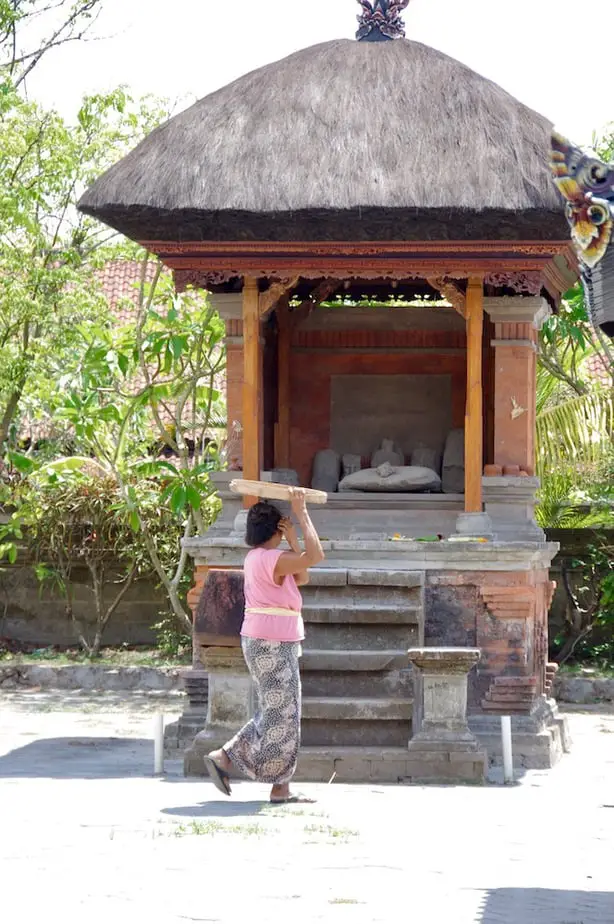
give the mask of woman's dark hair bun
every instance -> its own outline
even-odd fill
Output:
[[[247,518],[246,543],[251,547],[257,547],[262,545],[269,541],[279,531],[279,523],[282,518],[282,514],[276,506],[268,502],[258,502],[249,509]]]

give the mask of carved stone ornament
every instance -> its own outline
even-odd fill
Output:
[[[358,0],[363,12],[358,16],[359,28],[356,34],[357,40],[376,41],[382,41],[396,39],[405,37],[404,24],[400,14],[409,5],[409,0]]]

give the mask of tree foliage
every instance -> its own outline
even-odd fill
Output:
[[[219,508],[209,471],[216,465],[215,446],[211,439],[212,428],[225,422],[223,402],[217,385],[225,367],[222,321],[203,295],[197,292],[175,293],[171,277],[158,266],[152,282],[146,282],[147,257],[144,258],[135,322],[119,329],[109,326],[81,326],[84,342],[78,374],[65,377],[54,415],[69,422],[78,447],[114,477],[120,488],[136,541],[142,543],[164,589],[175,617],[187,629],[192,623],[185,601],[188,552],[177,540],[168,556],[160,547],[157,524],[151,520],[151,511],[159,509],[179,523],[183,540],[206,532]]]
[[[122,246],[108,229],[75,211],[76,202],[86,186],[129,147],[161,120],[161,105],[151,100],[135,102],[122,88],[108,94],[85,98],[73,125],[52,111],[46,111],[11,92],[5,99],[5,112],[0,121],[0,146],[4,155],[0,162],[0,412],[0,446],[5,446],[13,427],[28,410],[42,414],[48,392],[54,389],[54,370],[73,363],[77,346],[76,331],[81,322],[104,319],[107,308],[97,274],[100,264]]]

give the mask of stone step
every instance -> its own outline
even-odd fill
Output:
[[[406,650],[400,649],[366,650],[351,650],[317,649],[308,647],[304,651],[301,661],[301,671],[317,671],[372,672],[408,668],[409,662]]]
[[[413,676],[410,669],[381,671],[327,671],[323,670],[307,671],[301,669],[303,694],[307,697],[341,697],[370,698],[381,697],[411,698],[413,694]]]
[[[408,751],[406,746],[394,747],[354,747],[306,746],[301,748],[296,775],[297,781],[331,783],[357,782],[400,783],[408,776],[407,769]]]
[[[335,603],[329,602],[329,606],[309,598],[304,601],[302,609],[303,619],[307,623],[356,624],[375,624],[383,626],[392,625],[418,625],[421,619],[422,607],[417,604],[413,605],[406,602],[395,604],[384,602],[369,603],[368,605],[356,605],[350,601]]]
[[[421,644],[421,630],[419,624],[408,624],[388,625],[384,624],[311,622],[307,621],[305,650],[342,649],[373,651],[384,651],[393,649],[403,651]]]
[[[351,587],[420,588],[424,587],[424,572],[416,571],[407,571],[396,569],[354,569],[316,568],[310,570],[310,587]]]
[[[332,697],[321,696],[319,697],[304,697],[302,703],[302,716],[303,720],[317,719],[331,721],[379,721],[410,720],[412,712],[412,699]]]
[[[391,747],[404,746],[409,739],[411,726],[412,698],[386,697],[379,698],[367,697],[322,697],[303,697],[302,740],[305,746],[355,746],[359,745]]]
[[[392,719],[385,721],[381,719],[349,720],[304,719],[302,723],[302,742],[306,747],[319,746],[339,747],[354,746],[383,747],[387,748],[406,746],[411,734],[411,722],[407,719]]]

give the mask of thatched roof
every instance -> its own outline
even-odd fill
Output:
[[[549,173],[551,123],[514,99],[500,87],[451,58],[419,43],[404,40],[375,43],[340,40],[313,46],[249,74],[205,98],[152,132],[140,145],[94,183],[81,200],[80,208],[139,240],[323,237],[357,238],[357,228],[371,222],[369,234],[384,234],[387,221],[391,238],[426,237],[424,222],[431,224],[430,236],[452,238],[489,236],[566,238],[563,210]]]

